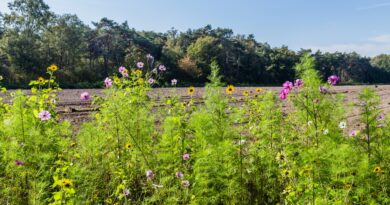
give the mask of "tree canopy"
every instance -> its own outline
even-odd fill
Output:
[[[166,82],[173,78],[179,79],[181,85],[191,84],[196,85],[205,83],[211,71],[210,64],[214,61],[219,64],[223,82],[246,85],[255,84],[270,85],[293,79],[296,75],[294,67],[302,55],[309,52],[316,60],[316,68],[324,79],[331,74],[339,75],[343,83],[390,83],[390,55],[383,54],[372,58],[364,57],[354,52],[350,53],[313,51],[305,49],[298,51],[291,50],[287,46],[277,47],[272,47],[267,43],[258,42],[253,35],[243,35],[235,34],[231,29],[221,28],[214,28],[210,25],[196,29],[190,29],[182,33],[174,28],[164,33],[149,31],[138,31],[130,27],[127,22],[119,23],[105,17],[89,26],[83,22],[75,15],[68,14],[58,15],[50,11],[49,6],[42,0],[15,0],[9,4],[10,13],[0,13],[0,73],[9,87],[19,87],[27,85],[29,81],[43,75],[50,64],[56,64],[60,67],[59,76],[63,87],[98,87],[102,85],[101,81],[107,76],[115,73],[119,66],[134,67],[138,61],[146,61],[146,54],[154,56],[155,65],[164,64],[168,69]]]

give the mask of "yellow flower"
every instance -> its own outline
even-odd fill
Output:
[[[118,85],[119,83],[120,85],[120,79],[118,77],[114,77],[114,84]]]
[[[249,96],[249,92],[246,90],[244,91],[243,92],[244,97],[245,96]]]
[[[138,76],[142,75],[142,71],[138,69],[137,69],[133,71],[132,74]]]
[[[60,186],[65,188],[69,188],[73,186],[73,182],[69,179],[63,178],[65,179],[61,179],[59,184]]]
[[[52,72],[54,72],[58,70],[58,66],[54,64],[50,65],[47,69]]]
[[[287,161],[287,157],[285,153],[283,152],[278,152],[276,158],[277,161],[279,162],[283,162]]]
[[[145,82],[143,78],[139,78],[137,81],[137,83],[141,85],[145,83]]]
[[[292,177],[292,172],[289,170],[286,169],[282,171],[282,176],[286,178]]]
[[[258,88],[260,87],[256,88],[256,92],[259,93],[262,91],[262,88]]]
[[[232,94],[235,90],[234,86],[233,85],[229,85],[228,87],[227,85],[226,92],[228,94]]]
[[[193,95],[195,91],[195,89],[192,85],[191,87],[187,88],[187,92],[189,95]]]
[[[187,107],[188,105],[188,103],[186,102],[182,102],[181,105],[183,108]]]
[[[375,167],[373,171],[376,173],[381,173],[382,171],[381,167],[377,166],[378,167]]]
[[[132,147],[130,143],[127,143],[125,146],[126,149],[131,149],[131,147]]]
[[[42,77],[38,77],[37,81],[38,81],[39,84],[44,84],[45,83],[45,79]]]

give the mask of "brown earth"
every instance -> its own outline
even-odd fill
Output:
[[[85,121],[89,121],[91,113],[96,110],[91,104],[91,102],[80,101],[80,94],[83,92],[88,92],[92,96],[103,96],[104,94],[102,89],[66,89],[58,92],[59,99],[58,106],[58,112],[61,118],[68,120],[73,124],[78,125]],[[361,127],[358,121],[359,117],[359,110],[351,106],[350,106],[353,102],[357,102],[358,94],[364,86],[336,86],[332,88],[331,92],[338,93],[344,93],[345,95],[344,105],[348,111],[348,124],[352,125],[354,126],[349,126],[349,130]],[[156,88],[151,91],[150,96],[155,99],[159,97],[164,97],[176,95],[180,95],[183,101],[191,97],[187,94],[187,88]],[[381,85],[377,86],[371,85],[370,87],[374,89],[381,97],[381,107],[384,113],[388,113],[390,110],[390,85]],[[234,97],[241,97],[244,90],[255,92],[256,87],[237,87],[234,93]],[[195,99],[200,100],[203,92],[205,88],[195,88],[195,92],[193,96]],[[280,90],[280,87],[262,87],[263,90]]]

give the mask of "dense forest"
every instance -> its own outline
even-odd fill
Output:
[[[346,84],[361,83],[390,83],[390,55],[385,54],[370,58],[361,56],[357,53],[325,52],[302,49],[298,51],[293,51],[286,46],[278,47],[272,47],[266,43],[258,42],[253,35],[235,35],[231,29],[221,28],[213,28],[209,25],[202,28],[188,30],[184,32],[172,29],[164,33],[149,31],[137,31],[126,22],[118,23],[107,18],[102,19],[89,25],[83,22],[75,15],[69,14],[59,15],[51,12],[49,6],[42,0],[15,0],[9,4],[9,12],[0,11],[0,73],[3,77],[3,83],[9,87],[26,87],[29,81],[45,75],[46,68],[53,63],[59,66],[58,76],[62,87],[69,88],[102,87],[103,78],[116,72],[119,66],[134,67],[138,61],[149,62],[143,69],[151,69],[161,64],[167,66],[166,79],[160,82],[161,87],[165,85],[173,78],[179,79],[179,85],[199,85],[205,82],[210,72],[210,63],[214,60],[220,65],[223,81],[238,85],[273,85],[295,77],[295,73],[293,67],[304,53],[311,52],[317,62],[316,68],[323,77],[335,74],[341,77],[341,81]],[[153,56],[152,62],[146,58],[148,54]]]

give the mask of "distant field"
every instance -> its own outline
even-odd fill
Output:
[[[88,120],[89,116],[94,110],[90,103],[82,101],[79,99],[81,92],[89,92],[93,96],[104,96],[103,89],[66,89],[59,92],[58,96],[59,98],[58,107],[58,111],[62,119],[68,120],[74,124],[80,124],[83,122]],[[331,89],[331,93],[345,93],[345,106],[349,106],[351,103],[356,102],[358,93],[364,86],[337,86]],[[157,98],[157,96],[164,97],[176,95],[176,94],[182,96],[182,100],[186,100],[190,98],[186,91],[187,88],[156,88],[150,93],[150,97]],[[382,99],[381,107],[386,114],[390,111],[390,85],[382,85],[378,86],[368,86],[375,89]],[[360,127],[359,123],[357,123],[359,111],[352,106],[348,114],[348,121],[355,127]],[[235,93],[233,95],[239,98],[243,96],[242,92],[246,90],[255,93],[256,87],[236,87]],[[200,102],[205,88],[201,87],[196,89],[195,93],[192,97]],[[281,87],[262,87],[263,90],[273,90],[278,91]],[[350,125],[349,129],[353,129]]]

